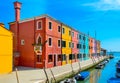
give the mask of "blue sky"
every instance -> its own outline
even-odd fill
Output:
[[[95,37],[95,30],[97,35],[96,38],[100,40],[101,42],[102,47],[108,49],[108,51],[112,50],[113,51],[120,51],[120,30],[119,32],[120,24],[120,0],[17,0],[20,1],[22,3],[21,14],[21,19],[23,19],[41,15],[42,14],[47,14],[69,25],[73,27],[78,30],[87,34],[89,31],[89,34],[93,37]],[[0,0],[0,8],[2,12],[0,14],[0,22],[6,23],[5,24],[6,28],[10,29],[9,28],[8,23],[12,21],[14,21],[14,11],[13,2],[16,0]]]

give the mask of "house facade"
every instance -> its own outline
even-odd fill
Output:
[[[13,33],[8,30],[5,28],[3,23],[0,23],[0,74],[3,74],[12,72],[13,66],[12,67],[13,61]]]

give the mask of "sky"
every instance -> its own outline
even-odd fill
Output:
[[[120,51],[120,30],[119,32],[120,24],[120,0],[18,0],[18,1],[22,3],[21,14],[21,19],[29,18],[42,15],[43,14],[47,14],[58,20],[59,20],[68,25],[78,30],[87,34],[88,34],[89,32],[90,36],[95,37],[95,31],[96,33],[96,39],[100,40],[101,42],[101,46],[109,51]],[[0,0],[0,11],[1,9],[0,16],[0,22],[2,22],[4,23],[6,28],[9,29],[9,27],[8,23],[14,21],[15,19],[15,13],[13,3],[15,0]]]

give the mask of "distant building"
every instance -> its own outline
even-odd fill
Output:
[[[5,28],[3,23],[0,23],[0,74],[6,73],[10,73],[12,70],[13,65],[12,67],[13,60],[13,36],[12,32],[9,31]]]
[[[100,41],[98,39],[97,44],[97,55],[100,56],[101,48]]]
[[[93,38],[90,37],[89,40],[89,56],[92,57],[93,53],[93,40],[94,42]]]

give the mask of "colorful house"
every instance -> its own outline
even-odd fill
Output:
[[[73,29],[72,30],[72,52],[73,58],[72,62],[79,61],[79,57],[80,59],[79,54],[79,48],[77,48],[77,44],[79,43],[79,35],[78,31],[77,31]]]
[[[14,1],[15,15],[15,21],[10,23],[9,22],[10,30],[14,33],[13,44],[14,66],[22,66],[38,68],[50,68],[55,66],[59,66],[72,63],[81,60],[85,60],[89,58],[89,36],[84,34],[57,20],[47,15],[43,15],[27,19],[21,20],[20,19],[20,15],[21,3],[17,1],[15,3]],[[97,50],[95,50],[96,46],[96,40],[94,40],[93,43],[94,52],[96,55]]]
[[[72,57],[72,48],[71,50],[72,37],[71,38],[72,35],[71,28],[68,26],[64,24],[62,24],[62,62],[63,66],[65,64],[71,63]]]
[[[93,51],[93,38],[90,37],[89,40],[89,56],[92,57]]]
[[[79,32],[79,46],[78,44],[80,56],[80,60],[84,60],[85,56],[85,35],[83,33]]]
[[[85,47],[84,60],[90,59],[89,58],[89,36],[88,35],[84,35],[85,39]]]
[[[96,39],[93,39],[93,56],[97,56],[97,43]]]
[[[5,28],[3,23],[0,23],[0,74],[7,73],[8,73],[12,72],[12,68],[13,68],[12,64],[13,62],[13,33],[9,31]]]
[[[100,56],[101,49],[100,42],[101,41],[97,40],[97,55]]]

